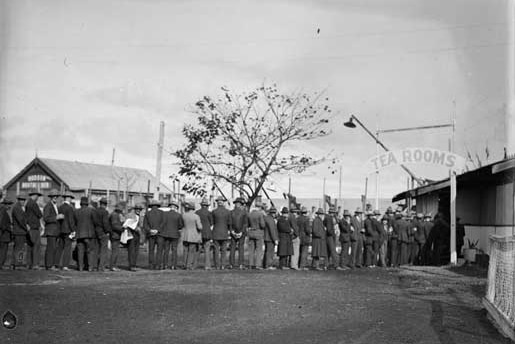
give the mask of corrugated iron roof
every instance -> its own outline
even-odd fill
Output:
[[[67,184],[72,191],[77,190],[84,190],[89,188],[91,183],[91,189],[108,190],[123,190],[127,189],[131,192],[147,192],[149,180],[150,182],[150,193],[155,189],[155,177],[148,171],[141,169],[89,163],[43,158],[38,159],[49,168]],[[160,193],[173,193],[168,187],[160,182]]]

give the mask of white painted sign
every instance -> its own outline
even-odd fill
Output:
[[[391,151],[372,157],[367,162],[367,168],[371,171],[376,171],[397,165],[420,164],[425,164],[438,165],[450,170],[457,171],[462,171],[465,169],[466,159],[456,154],[446,151],[442,151],[431,148],[414,147],[416,148],[406,148],[401,150]]]

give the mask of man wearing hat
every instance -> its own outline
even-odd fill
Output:
[[[363,213],[360,207],[355,210],[354,215],[351,219],[351,260],[350,264],[352,268],[357,267],[359,268],[363,266],[363,262],[364,230],[362,216]]]
[[[4,266],[7,256],[8,247],[12,237],[13,226],[11,208],[13,203],[10,199],[6,197],[3,200],[0,206],[0,269],[4,269]]]
[[[265,217],[264,203],[257,202],[254,209],[250,213],[248,216],[248,221],[249,225],[248,234],[249,258],[249,268],[254,269],[262,269],[263,256],[264,234],[264,230],[266,226],[264,217]]]
[[[289,216],[289,211],[287,207],[282,207],[281,214],[277,222],[277,228],[279,236],[279,243],[277,253],[279,257],[279,269],[288,269],[288,259],[293,253],[292,237],[293,233],[293,229],[291,226]]]
[[[248,215],[247,211],[244,207],[245,202],[243,198],[239,197],[234,200],[234,208],[231,212],[231,219],[230,242],[230,255],[229,259],[230,267],[231,268],[239,267],[240,269],[244,269],[244,248],[245,238],[247,233],[248,221]],[[238,252],[238,262],[236,265],[236,249]]]
[[[381,219],[381,214],[379,210],[375,209],[371,218],[374,230],[373,242],[372,246],[373,252],[373,257],[372,262],[373,266],[379,265],[379,258],[381,242],[383,233]]]
[[[279,241],[275,218],[276,214],[276,210],[275,207],[271,207],[268,212],[264,219],[265,223],[264,238],[265,247],[264,260],[263,268],[271,270],[276,269],[273,266],[273,261],[275,248],[278,244],[278,239]]]
[[[37,202],[39,198],[42,194],[36,191],[29,192],[29,198],[25,206],[25,211],[27,218],[27,222],[30,228],[27,243],[27,265],[29,269],[39,269],[40,251],[40,239],[41,219],[43,215]]]
[[[375,235],[375,228],[372,219],[373,215],[372,211],[367,210],[365,213],[366,218],[363,222],[365,233],[365,267],[374,267],[375,265],[373,261],[374,252],[373,251],[373,243]]]
[[[338,269],[342,270],[346,269],[350,262],[350,256],[349,252],[351,241],[351,214],[348,209],[344,209],[342,219],[340,219],[338,223],[340,231],[339,242],[340,240],[341,247],[340,260]]]
[[[430,264],[431,260],[431,255],[432,237],[431,233],[432,233],[433,224],[431,220],[431,214],[427,212],[424,216],[421,226],[423,233],[424,233],[425,241],[421,248],[420,261],[420,265],[426,265]]]
[[[212,214],[209,210],[209,202],[205,197],[201,202],[201,209],[197,210],[196,213],[200,218],[202,225],[202,244],[205,257],[204,270],[211,270],[211,261],[210,257],[212,254],[211,250],[212,244],[213,235],[212,234],[213,218]]]
[[[311,246],[311,225],[309,216],[307,216],[308,211],[306,207],[302,207],[300,216],[297,218],[297,222],[299,230],[300,246],[300,257],[299,268],[303,270],[308,270],[308,262],[309,246]]]
[[[74,197],[72,193],[66,192],[63,196],[63,203],[58,207],[58,212],[64,216],[64,218],[58,221],[60,225],[60,234],[58,237],[56,249],[56,256],[55,260],[57,265],[65,271],[69,270],[69,267],[72,254],[72,247],[73,237],[75,236],[76,228],[74,213],[75,209],[71,202]]]
[[[336,214],[336,210],[334,206],[330,206],[329,210],[329,214],[324,216],[324,225],[326,229],[326,236],[327,252],[328,256],[327,262],[328,268],[333,268],[335,269],[338,265],[338,259],[336,249],[336,227],[337,221]]]
[[[115,205],[114,211],[110,214],[109,219],[111,231],[110,233],[111,249],[111,254],[109,267],[111,271],[118,271],[117,263],[117,259],[119,254],[120,245],[120,241],[121,235],[123,231],[123,225],[125,218],[123,215],[123,206],[120,202]]]
[[[290,226],[292,230],[292,242],[293,252],[290,258],[290,268],[295,270],[299,270],[298,264],[299,266],[300,248],[300,240],[299,236],[300,236],[297,218],[298,218],[300,212],[296,205],[293,205],[290,211],[289,219],[290,223]]]
[[[410,232],[410,223],[404,219],[401,213],[396,219],[395,223],[396,225],[396,230],[398,234],[400,249],[400,259],[399,264],[404,265],[408,264],[409,260],[409,254]]]
[[[94,247],[93,241],[95,237],[95,211],[92,207],[88,207],[89,202],[87,197],[81,197],[80,202],[80,209],[76,210],[75,215],[78,258],[78,270],[83,272],[84,266],[84,260],[85,254],[87,255],[88,265],[88,270],[93,271],[95,256],[93,251]]]
[[[143,205],[137,204],[132,207],[127,215],[127,219],[135,220],[136,226],[133,228],[129,227],[125,228],[131,233],[132,237],[131,239],[127,240],[128,258],[129,266],[129,271],[136,271],[138,257],[139,253],[140,239],[143,225],[141,216],[140,214],[143,209]]]
[[[323,209],[319,208],[316,212],[316,216],[313,220],[312,227],[312,248],[313,268],[317,270],[324,270],[319,266],[320,259],[324,258],[324,269],[328,268],[327,267],[327,245],[326,240],[327,238],[326,233],[327,231],[324,222],[325,214]]]
[[[164,223],[164,212],[159,209],[161,205],[159,201],[155,200],[151,200],[149,203],[150,210],[145,214],[143,227],[145,234],[148,239],[148,253],[149,269],[153,270],[162,268],[162,255],[156,255],[156,248],[158,253],[163,250],[158,248],[164,244],[164,238],[158,234],[162,231]]]
[[[57,240],[60,234],[60,226],[58,221],[64,218],[63,214],[59,214],[57,204],[57,200],[60,195],[58,194],[57,190],[52,190],[48,195],[49,201],[45,206],[43,212],[43,218],[45,225],[45,235],[47,242],[45,253],[45,266],[47,270],[58,270],[56,256]]]
[[[181,235],[180,231],[184,228],[184,223],[182,215],[178,212],[179,208],[179,203],[174,200],[172,200],[169,204],[170,211],[163,213],[163,223],[161,232],[157,235],[162,238],[162,245],[159,245],[157,254],[159,261],[162,264],[157,268],[164,269],[169,268],[173,270],[177,269],[178,243]],[[171,262],[169,262],[169,257],[170,249],[172,252]]]
[[[184,223],[184,227],[182,235],[184,250],[184,268],[188,270],[194,270],[197,266],[198,254],[201,242],[202,242],[202,224],[199,216],[194,211],[196,206],[192,203],[188,202],[185,205],[185,212],[182,216]]]
[[[23,265],[26,240],[29,232],[29,227],[27,223],[27,218],[24,209],[26,202],[27,197],[23,194],[19,194],[17,197],[17,201],[14,205],[12,209],[13,235],[14,242],[12,259],[11,266],[13,270],[17,267]]]
[[[109,218],[109,213],[107,209],[108,201],[106,197],[102,197],[99,201],[99,207],[96,208],[94,212],[95,224],[95,232],[96,238],[93,239],[96,241],[95,250],[95,260],[93,268],[99,271],[104,271],[107,264],[109,233],[111,232],[111,228]]]
[[[232,218],[231,214],[229,210],[225,208],[224,203],[225,199],[221,196],[216,199],[217,204],[217,208],[213,210],[212,214],[213,216],[213,235],[215,262],[215,268],[220,269],[224,269],[225,265],[226,254],[227,248],[227,243],[230,231],[232,227]]]

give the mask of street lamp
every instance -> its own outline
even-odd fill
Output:
[[[349,128],[356,128],[356,123],[355,125],[354,121],[358,123],[374,140],[378,144],[386,151],[391,151],[378,139],[377,135],[374,135],[369,129],[365,127],[361,121],[355,116],[351,114],[349,121],[345,122],[344,125],[345,126]],[[415,176],[415,174],[403,164],[399,165],[409,174],[412,179],[416,181],[419,185],[423,185],[423,184],[422,180]]]

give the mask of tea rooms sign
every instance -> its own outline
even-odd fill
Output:
[[[438,165],[450,170],[459,172],[465,170],[466,159],[460,156],[450,152],[437,150],[432,148],[405,148],[405,149],[393,151],[389,151],[371,158],[367,162],[367,169],[371,171],[378,171],[395,165],[416,164],[425,164]]]

